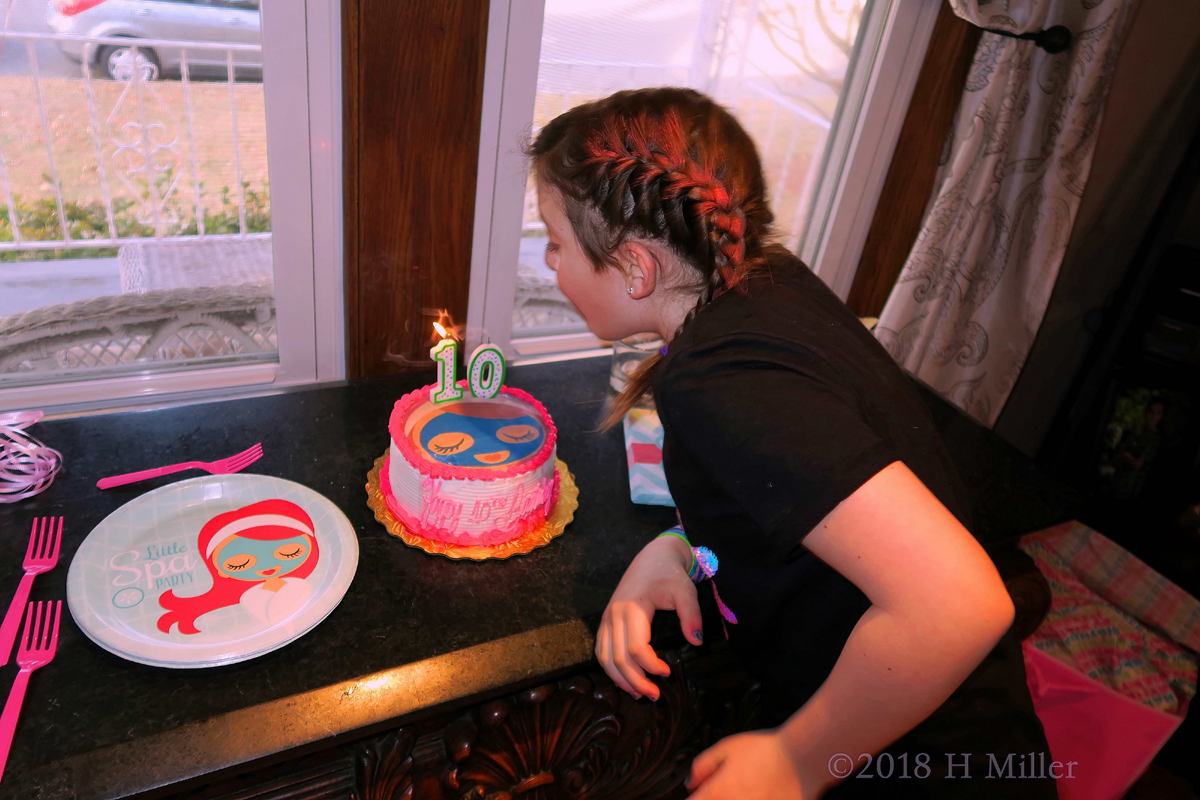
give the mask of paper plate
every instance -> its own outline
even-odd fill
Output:
[[[67,582],[67,601],[75,622],[96,644],[126,659],[155,666],[185,668],[219,666],[253,658],[288,644],[316,626],[339,604],[354,576],[358,561],[358,542],[351,523],[331,501],[302,485],[269,476],[238,474],[190,479],[151,491],[114,511],[89,534],[71,562]]]

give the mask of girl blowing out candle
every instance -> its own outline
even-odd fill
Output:
[[[771,219],[756,147],[731,115],[702,94],[678,88],[624,92],[568,111],[541,129],[529,150],[537,176],[540,212],[548,230],[547,263],[594,333],[608,340],[654,331],[669,344],[635,373],[606,421],[613,425],[644,393],[653,392],[664,427],[663,464],[684,530],[653,539],[630,564],[606,608],[596,641],[596,656],[613,681],[633,696],[657,699],[658,689],[645,675],[670,673],[649,645],[650,621],[656,610],[674,610],[690,643],[703,641],[696,578],[714,577],[730,643],[762,684],[765,721],[775,728],[725,738],[695,759],[688,784],[699,800],[835,796],[1055,798],[1053,782],[999,777],[989,764],[1049,751],[1027,691],[1019,642],[1009,633],[1014,607],[992,562],[971,534],[962,490],[926,409],[907,377],[839,299],[785,248],[768,242]],[[840,780],[868,761],[893,764],[889,778]],[[706,547],[699,570],[691,546]]]

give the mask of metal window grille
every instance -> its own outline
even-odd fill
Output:
[[[24,42],[36,97],[60,234],[58,238],[36,239],[24,237],[2,146],[0,142],[0,191],[9,223],[10,241],[0,241],[0,251],[56,250],[113,247],[150,238],[167,242],[230,238],[267,239],[271,233],[247,231],[247,201],[241,164],[236,90],[235,53],[262,53],[260,44],[96,37],[46,33],[6,32],[1,38]],[[57,166],[35,43],[41,41],[70,41],[82,44],[81,71],[85,86],[97,169],[107,226],[107,237],[80,239],[72,237],[64,199],[63,184]],[[237,234],[216,234],[206,231],[196,134],[188,51],[221,51],[225,56],[233,141],[233,155],[238,214]],[[105,45],[128,47],[133,55],[119,99],[101,122],[90,55]],[[153,63],[141,54],[145,48],[172,48],[181,51],[181,76],[186,144],[184,148],[179,124],[147,74]],[[153,237],[119,235],[114,211],[114,179],[137,198],[137,222],[153,226]],[[184,180],[189,182],[195,205],[197,233],[185,235],[169,232],[180,220],[171,200],[183,191]],[[133,118],[121,121],[123,111]]]

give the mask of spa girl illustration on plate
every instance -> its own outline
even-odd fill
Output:
[[[198,536],[197,547],[205,556],[204,563],[214,582],[209,592],[193,597],[177,597],[172,589],[160,595],[158,603],[166,611],[156,623],[160,632],[169,633],[176,624],[183,635],[201,633],[196,620],[209,612],[239,604],[244,611],[268,627],[284,622],[304,606],[312,595],[312,588],[308,579],[319,561],[319,550],[313,523],[307,513],[296,504],[282,500],[265,500],[215,517],[205,524]]]

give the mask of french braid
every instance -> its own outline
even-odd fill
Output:
[[[625,217],[623,228],[634,228],[634,220],[663,220],[676,238],[690,238],[690,227],[696,226],[708,241],[708,254],[693,253],[714,264],[710,279],[710,292],[714,297],[724,290],[738,288],[746,276],[738,271],[745,261],[745,215],[739,197],[724,186],[711,165],[702,164],[688,157],[688,143],[676,110],[670,108],[660,120],[614,118],[588,138],[586,145],[587,158],[581,167],[594,170],[605,197],[600,201],[609,219]],[[641,234],[661,239],[668,231],[643,224]],[[624,192],[629,192],[633,200],[632,213],[626,213]]]
[[[528,149],[540,179],[559,191],[576,237],[598,272],[614,265],[613,254],[622,243],[634,237],[663,242],[703,277],[695,307],[689,312],[676,335],[711,301],[727,290],[744,290],[749,278],[765,270],[764,244],[772,218],[767,206],[760,161],[753,142],[730,113],[697,91],[666,88],[624,92],[570,110],[546,125]],[[655,353],[635,372],[605,418],[603,428],[611,427],[650,389],[660,357]]]

